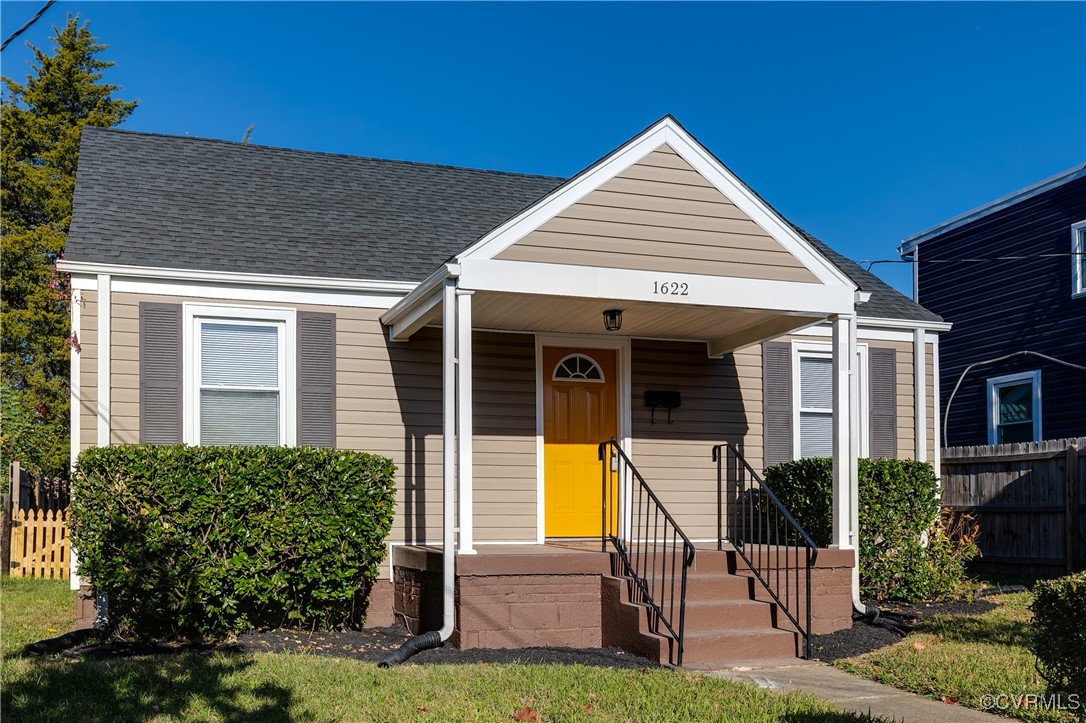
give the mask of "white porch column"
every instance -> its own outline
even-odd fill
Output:
[[[928,452],[926,380],[926,331],[922,329],[915,329],[913,338],[914,366],[915,461],[928,462]]]
[[[97,278],[97,431],[96,446],[109,446],[111,439],[111,345],[111,276],[107,274],[99,274]]]
[[[457,415],[458,421],[457,446],[459,509],[459,554],[476,554],[473,543],[473,412],[472,391],[473,387],[472,344],[472,291],[456,290],[457,349],[458,353],[457,376]]]
[[[442,314],[442,421],[443,427],[442,450],[443,498],[443,550],[448,553],[453,549],[454,541],[456,465],[456,329],[456,307],[455,280],[448,279],[444,282]]]
[[[833,478],[832,533],[831,546],[842,549],[853,548],[853,492],[856,475],[855,447],[852,442],[855,431],[852,424],[853,414],[853,373],[856,363],[855,316],[839,316],[832,319],[833,407]]]

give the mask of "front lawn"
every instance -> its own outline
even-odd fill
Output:
[[[2,706],[4,720],[252,720],[270,721],[619,720],[645,721],[710,720],[745,721],[801,720],[806,722],[866,720],[858,716],[837,712],[829,705],[807,696],[775,694],[752,686],[664,669],[622,670],[571,665],[407,665],[380,671],[372,663],[298,654],[232,654],[149,656],[112,660],[18,657],[17,652],[26,642],[70,630],[75,602],[65,583],[8,580],[4,581],[2,600],[3,629]]]
[[[901,689],[939,699],[944,697],[956,700],[962,705],[1031,721],[1065,721],[1073,716],[1067,711],[1043,710],[1039,701],[1031,703],[1024,695],[1046,696],[1046,684],[1034,668],[1035,658],[1027,646],[1031,593],[1022,592],[990,597],[999,607],[986,613],[971,615],[938,615],[918,623],[913,633],[897,644],[855,658],[838,661],[836,665],[845,670]],[[1086,691],[1082,691],[1083,704],[1086,705]]]

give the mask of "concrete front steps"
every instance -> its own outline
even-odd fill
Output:
[[[712,663],[725,664],[743,660],[794,659],[802,654],[802,636],[794,630],[776,604],[765,600],[765,593],[751,576],[739,574],[745,567],[733,551],[697,550],[694,567],[688,571],[684,636],[683,666],[701,668]],[[662,624],[656,624],[651,610],[647,605],[631,601],[636,588],[633,579],[616,575],[602,578],[602,641],[604,645],[615,645],[661,663],[676,664],[678,660],[676,643]],[[614,555],[614,571],[621,572],[621,561]],[[673,625],[678,626],[677,611]]]

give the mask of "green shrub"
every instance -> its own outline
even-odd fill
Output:
[[[1031,646],[1038,659],[1037,666],[1038,670],[1054,690],[1075,693],[1086,693],[1086,624],[1083,620],[1083,612],[1086,608],[1086,571],[1057,579],[1038,582],[1034,588],[1034,599],[1031,605],[1033,616],[1031,624]]]
[[[930,464],[906,460],[884,459],[860,459],[858,465],[861,595],[877,599],[929,600],[945,599],[959,594],[966,585],[965,563],[979,553],[974,541],[976,531],[963,521],[939,518],[938,481]],[[829,546],[832,533],[832,461],[823,457],[779,464],[766,470],[765,479],[768,486],[819,546]]]
[[[390,530],[394,509],[394,465],[386,458],[357,452],[299,447],[199,447],[136,445],[86,449],[80,456],[72,480],[71,532],[81,575],[88,576],[97,590],[108,595],[110,628],[122,634],[155,638],[216,639],[255,627],[301,625],[331,628],[360,624],[364,618],[366,595],[385,553],[383,541]]]

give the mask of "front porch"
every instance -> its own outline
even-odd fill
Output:
[[[664,663],[676,663],[675,642],[660,628],[651,610],[643,604],[630,602],[632,586],[613,550],[602,552],[599,540],[517,545],[478,545],[476,555],[456,555],[455,630],[449,643],[462,648],[584,647],[614,646]],[[730,544],[699,543],[688,575],[683,664],[689,667],[726,661],[802,655],[802,636],[783,615]],[[414,633],[439,628],[443,617],[441,548],[432,546],[402,546],[394,548],[392,563],[395,619]],[[852,550],[821,550],[812,569],[812,631],[818,633],[830,632],[851,624],[851,574],[854,558]]]

